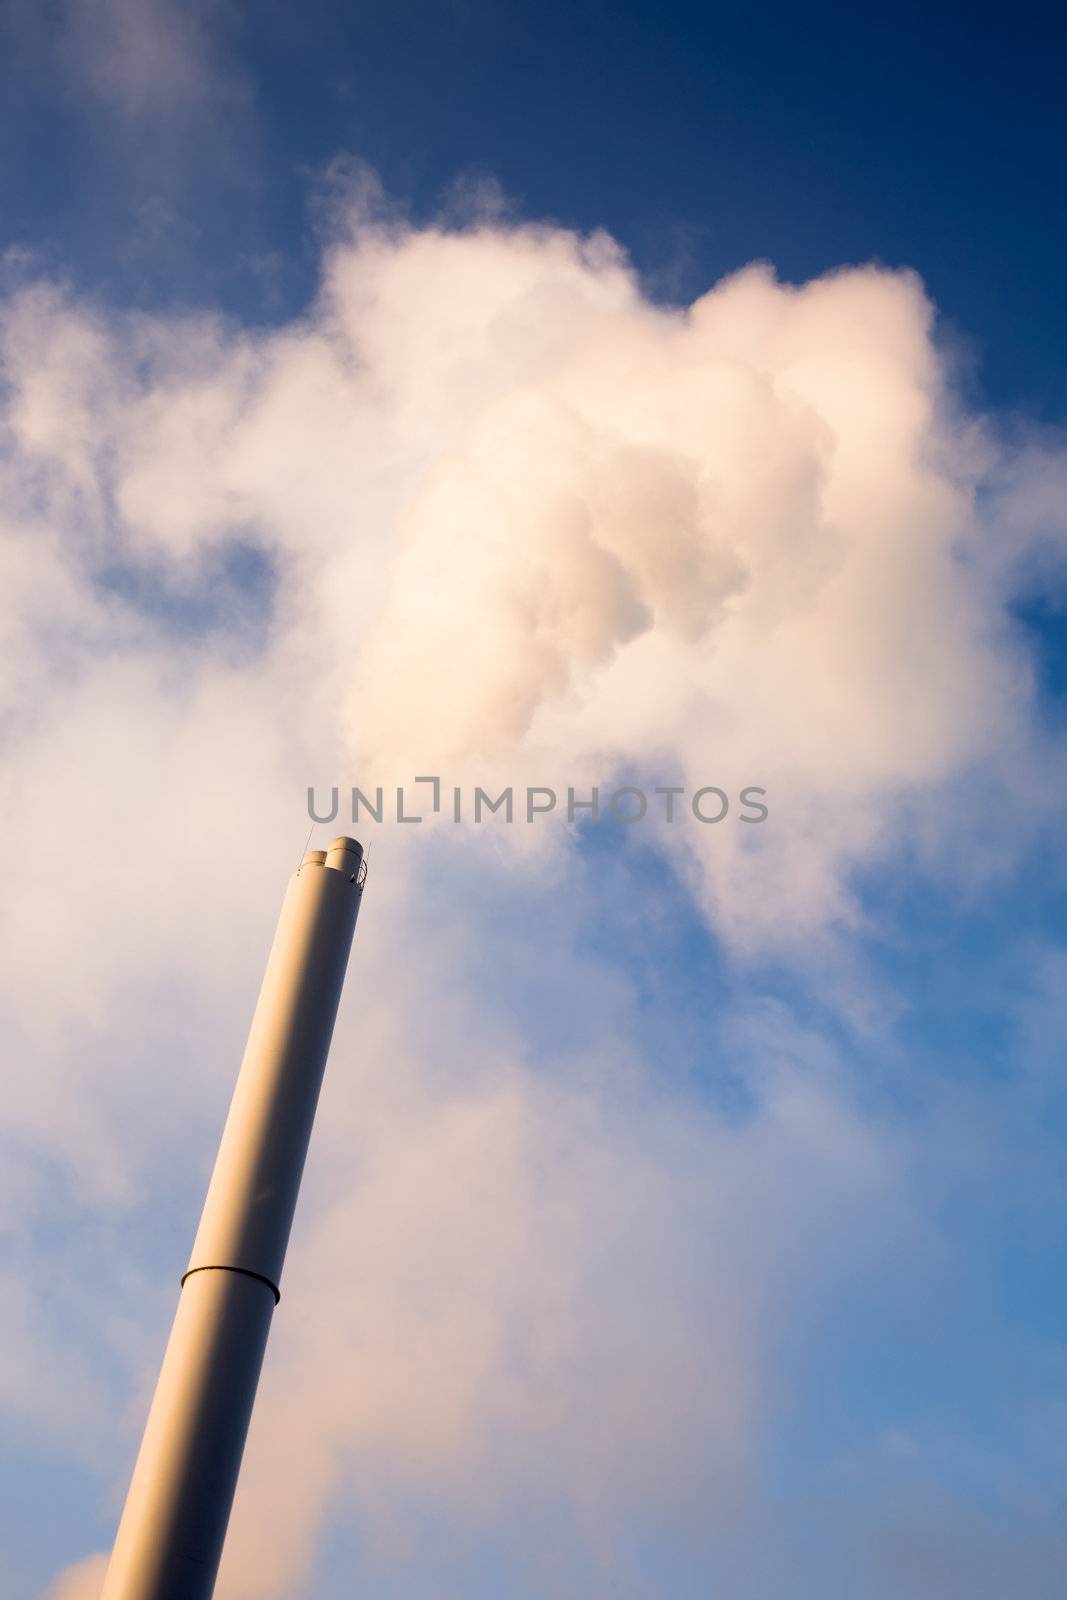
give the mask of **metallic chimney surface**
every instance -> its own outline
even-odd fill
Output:
[[[356,841],[340,837],[327,852],[309,851],[288,887],[198,1230],[100,1600],[211,1600],[274,1306],[280,1297],[281,1272],[362,894],[363,850]]]

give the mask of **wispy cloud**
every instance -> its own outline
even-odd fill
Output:
[[[123,117],[134,121],[218,113],[220,100],[230,102],[244,93],[239,72],[225,57],[225,26],[236,21],[234,9],[224,0],[197,0],[184,4],[177,0],[64,0],[61,42],[63,59],[71,80]]]

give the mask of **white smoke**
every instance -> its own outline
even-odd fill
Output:
[[[117,318],[35,284],[9,298],[0,327],[6,387],[1,505],[9,581],[0,608],[9,749],[3,816],[10,857],[3,907],[10,1058],[32,1062],[6,1097],[5,1132],[36,1163],[58,1163],[80,1210],[107,1223],[93,1339],[147,1395],[168,1310],[152,1205],[189,1224],[204,1171],[188,1172],[188,1148],[211,1151],[284,873],[302,841],[308,783],[386,784],[439,770],[445,781],[764,785],[772,813],[761,827],[647,824],[648,834],[733,951],[827,960],[822,997],[862,987],[833,938],[865,916],[854,877],[898,852],[941,872],[969,829],[1006,851],[1031,822],[1021,794],[1052,758],[1033,717],[1029,662],[1006,611],[1021,574],[1062,546],[1047,507],[1060,456],[1009,452],[953,399],[916,278],[864,267],[791,288],[757,265],[719,285],[686,311],[652,305],[612,241],[534,227],[411,228],[365,201],[328,250],[321,294],[303,319],[264,333],[208,319]],[[558,1595],[632,1586],[613,1533],[630,1518],[654,1530],[680,1520],[693,1547],[745,1498],[786,1349],[881,1233],[922,1239],[897,1142],[858,1114],[833,1053],[770,1019],[733,1042],[748,1114],[732,1121],[640,1055],[633,989],[608,940],[591,951],[584,916],[597,908],[569,835],[497,828],[488,845],[449,825],[375,835],[365,920],[221,1591],[233,1600],[299,1593],[332,1504],[363,1508],[375,1562],[404,1545],[410,1499],[443,1503],[456,1524],[511,1529],[517,1503],[576,1530],[577,1547],[540,1584]],[[15,1353],[17,1409],[61,1433],[64,1382]],[[83,1417],[77,1449],[123,1479],[139,1417],[120,1434],[103,1405]],[[69,1342],[30,1261],[23,1345]],[[638,877],[610,902],[612,939],[636,940],[625,906],[656,904]],[[274,582],[249,598],[226,572],[234,549],[253,553]],[[35,1176],[21,1197],[24,1231],[55,1215]],[[522,979],[541,996],[534,1014],[515,998]]]

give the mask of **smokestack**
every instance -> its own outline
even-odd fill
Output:
[[[282,1268],[365,878],[362,845],[342,836],[326,851],[308,851],[288,887],[193,1249],[100,1600],[210,1600],[215,1582]]]

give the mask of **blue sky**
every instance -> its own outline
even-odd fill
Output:
[[[1062,26],[1047,12],[770,7],[241,4],[11,5],[4,19],[3,451],[6,916],[3,1288],[13,1316],[0,1367],[0,1577],[13,1596],[94,1600],[285,876],[304,837],[307,784],[388,783],[438,769],[447,782],[768,785],[767,824],[384,829],[370,838],[371,881],[219,1598],[560,1595],[1052,1599],[1067,1561],[1063,1245],[1067,951],[1061,805],[1067,684],[1063,413]]]
[[[988,402],[1057,423],[1061,418],[1063,218],[1055,197],[1066,148],[1058,69],[1063,24],[1050,7],[1024,8],[1010,23],[995,9],[901,5],[883,17],[842,5],[693,7],[412,3],[359,8],[313,0],[298,13],[281,4],[214,9],[212,27],[226,87],[214,105],[164,104],[133,141],[121,119],[55,70],[59,6],[9,9],[16,45],[8,52],[9,138],[0,191],[8,240],[43,251],[79,281],[121,299],[213,305],[256,318],[291,314],[312,291],[317,254],[308,236],[309,181],[339,152],[355,153],[379,171],[388,191],[423,216],[463,177],[493,177],[522,213],[582,229],[603,226],[624,242],[658,294],[684,299],[751,259],[771,259],[784,277],[800,280],[844,263],[873,260],[920,269],[949,331],[967,346],[966,378]],[[214,130],[218,116],[228,125],[223,155]],[[156,239],[141,213],[155,207]]]

